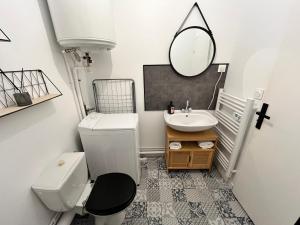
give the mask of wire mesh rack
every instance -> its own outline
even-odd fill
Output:
[[[32,70],[4,71],[0,69],[0,117],[19,111],[23,109],[57,97],[62,95],[61,91],[55,85],[41,69]],[[32,104],[25,107],[17,107],[16,98],[15,100],[14,94],[21,92],[27,92],[32,100]]]
[[[110,114],[111,113],[135,113],[136,111],[135,89],[135,85],[134,80],[130,79],[95,79],[93,82],[93,86],[95,102],[96,110],[97,112]]]

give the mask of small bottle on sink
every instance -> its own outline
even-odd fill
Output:
[[[170,101],[170,104],[168,106],[168,113],[170,114],[174,114],[175,110],[175,108],[172,101]]]

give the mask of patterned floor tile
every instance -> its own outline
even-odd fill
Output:
[[[136,195],[134,201],[138,202],[143,201],[147,201],[146,192],[146,190],[138,189],[137,190]]]
[[[158,159],[158,169],[161,170],[166,170],[166,164],[164,159],[162,158],[161,157],[159,161]]]
[[[203,178],[203,173],[199,170],[192,170],[191,169],[190,174],[192,178],[193,179],[198,178],[200,178],[198,177]]]
[[[214,167],[210,173],[206,170],[182,170],[167,172],[164,158],[151,158],[144,162],[141,172],[141,178],[135,198],[131,205],[125,210],[126,216],[122,225],[254,225],[233,194],[230,186],[222,178]],[[94,217],[90,215],[85,216],[76,216],[70,225],[94,225]]]
[[[208,189],[200,189],[202,190],[198,190],[199,194],[200,202],[204,203],[209,201],[211,202],[215,201],[214,200],[211,193]]]
[[[202,206],[203,210],[206,215],[208,219],[212,220],[216,220],[219,216],[220,218],[220,213],[214,201],[205,201],[207,202],[202,202]]]
[[[245,218],[247,217],[247,213],[243,210],[238,202],[239,201],[229,201],[228,204],[229,202],[229,206],[232,210],[232,211],[236,217],[245,217]]]
[[[195,225],[209,225],[207,218],[205,216],[201,216],[203,217],[195,218],[190,219],[192,220],[192,224]]]
[[[159,218],[162,217],[162,203],[160,202],[147,202],[147,217]]]
[[[147,189],[146,193],[147,199],[148,201],[153,202],[159,202],[160,200],[160,193],[159,189],[151,188],[149,189]]]
[[[186,189],[185,192],[186,197],[188,202],[200,202],[201,200],[200,193],[198,189]]]
[[[159,184],[158,179],[154,178],[148,178],[147,181],[147,189],[152,189],[153,188],[158,189],[159,188]]]
[[[187,202],[175,202],[174,204],[173,202],[173,207],[176,213],[176,216],[179,218],[191,218],[190,209]]]
[[[244,217],[237,217],[235,218],[225,218],[224,221],[226,225],[243,225],[250,224],[246,222]]]
[[[237,218],[240,222],[241,224],[246,225],[254,225],[253,221],[247,216],[245,217],[237,217]]]
[[[204,179],[206,183],[207,188],[212,191],[216,189],[218,189],[223,187],[223,185],[214,178],[208,177],[204,178]]]
[[[202,177],[195,177],[197,178],[192,178],[197,189],[207,189],[207,186],[204,178]]]
[[[172,194],[174,203],[175,202],[185,202],[187,201],[185,193],[185,190],[183,189],[172,189]]]
[[[162,217],[174,217],[174,218],[176,217],[176,213],[173,207],[173,203],[171,202],[165,202],[167,203],[162,203]]]
[[[133,225],[147,225],[148,223],[147,219],[145,218],[143,219],[135,219],[130,223]]]
[[[140,189],[145,189],[143,190],[147,189],[147,186],[148,180],[147,176],[144,176],[144,177],[140,179],[140,182],[137,188]]]
[[[172,189],[173,185],[172,187],[172,183],[171,179],[167,178],[167,179],[165,178],[163,179],[159,179],[159,185],[160,189]]]
[[[178,218],[178,221],[180,225],[193,225],[192,222],[191,218]]]
[[[214,170],[211,170],[211,172],[208,172],[207,170],[204,172],[205,176],[213,178],[217,178],[215,179],[220,178],[221,178],[220,174],[219,173],[216,169],[212,169]]]
[[[146,167],[142,167],[144,168],[141,168],[141,179],[142,177],[141,182],[143,178],[144,179],[148,177],[148,169]]]
[[[123,225],[148,225],[148,221],[147,218],[135,219],[136,218],[132,219],[125,219],[122,224]]]
[[[156,169],[149,169],[148,172],[148,177],[150,178],[154,178],[158,179],[158,170]]]
[[[225,225],[224,220],[220,217],[215,218],[217,219],[208,219],[208,224],[211,225]]]
[[[165,225],[179,225],[177,218],[164,218],[163,216],[162,220],[162,224]]]
[[[167,170],[159,170],[159,179],[167,179],[171,178],[168,173]]]
[[[191,175],[190,175],[189,171],[179,170],[177,171],[170,171],[169,175],[170,175],[171,178],[188,179],[192,179]]]
[[[182,189],[184,188],[182,179],[177,177],[173,178],[171,178],[171,182],[173,190],[174,189]]]
[[[194,180],[192,179],[188,179],[186,178],[182,180],[183,186],[185,189],[195,189],[196,187],[194,183]]]
[[[216,205],[220,213],[223,218],[235,218],[236,216],[232,210],[232,209],[229,204],[228,202],[224,201],[216,201]]]
[[[143,218],[147,217],[147,203],[145,202],[133,202],[126,210],[126,218]]]
[[[158,169],[158,160],[156,159],[148,159],[147,166],[148,169]]]
[[[231,189],[216,189],[212,191],[212,194],[215,200],[218,201],[234,201],[236,200],[234,194],[233,194]]]
[[[182,176],[181,172],[175,170],[171,170],[169,173],[170,178],[177,178],[181,179],[182,177]]]
[[[163,202],[173,202],[172,189],[162,189],[158,190],[160,191],[160,201]]]
[[[202,208],[201,203],[197,202],[188,202],[188,205],[190,209],[191,218],[194,218],[206,216]]]
[[[148,217],[148,225],[162,225],[162,218],[160,218]]]

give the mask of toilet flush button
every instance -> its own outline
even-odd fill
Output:
[[[65,163],[65,161],[63,160],[59,160],[58,162],[58,166],[63,166]]]

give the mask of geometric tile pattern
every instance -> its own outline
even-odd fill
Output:
[[[142,169],[141,178],[141,182],[137,189],[137,193],[135,198],[131,205],[126,210],[126,214],[125,219],[122,225],[254,225],[235,197],[229,185],[224,181],[215,168],[209,173],[205,170],[195,170],[173,171],[167,172],[164,158],[149,158]],[[70,225],[94,225],[94,219],[89,216],[82,217],[76,216]]]

